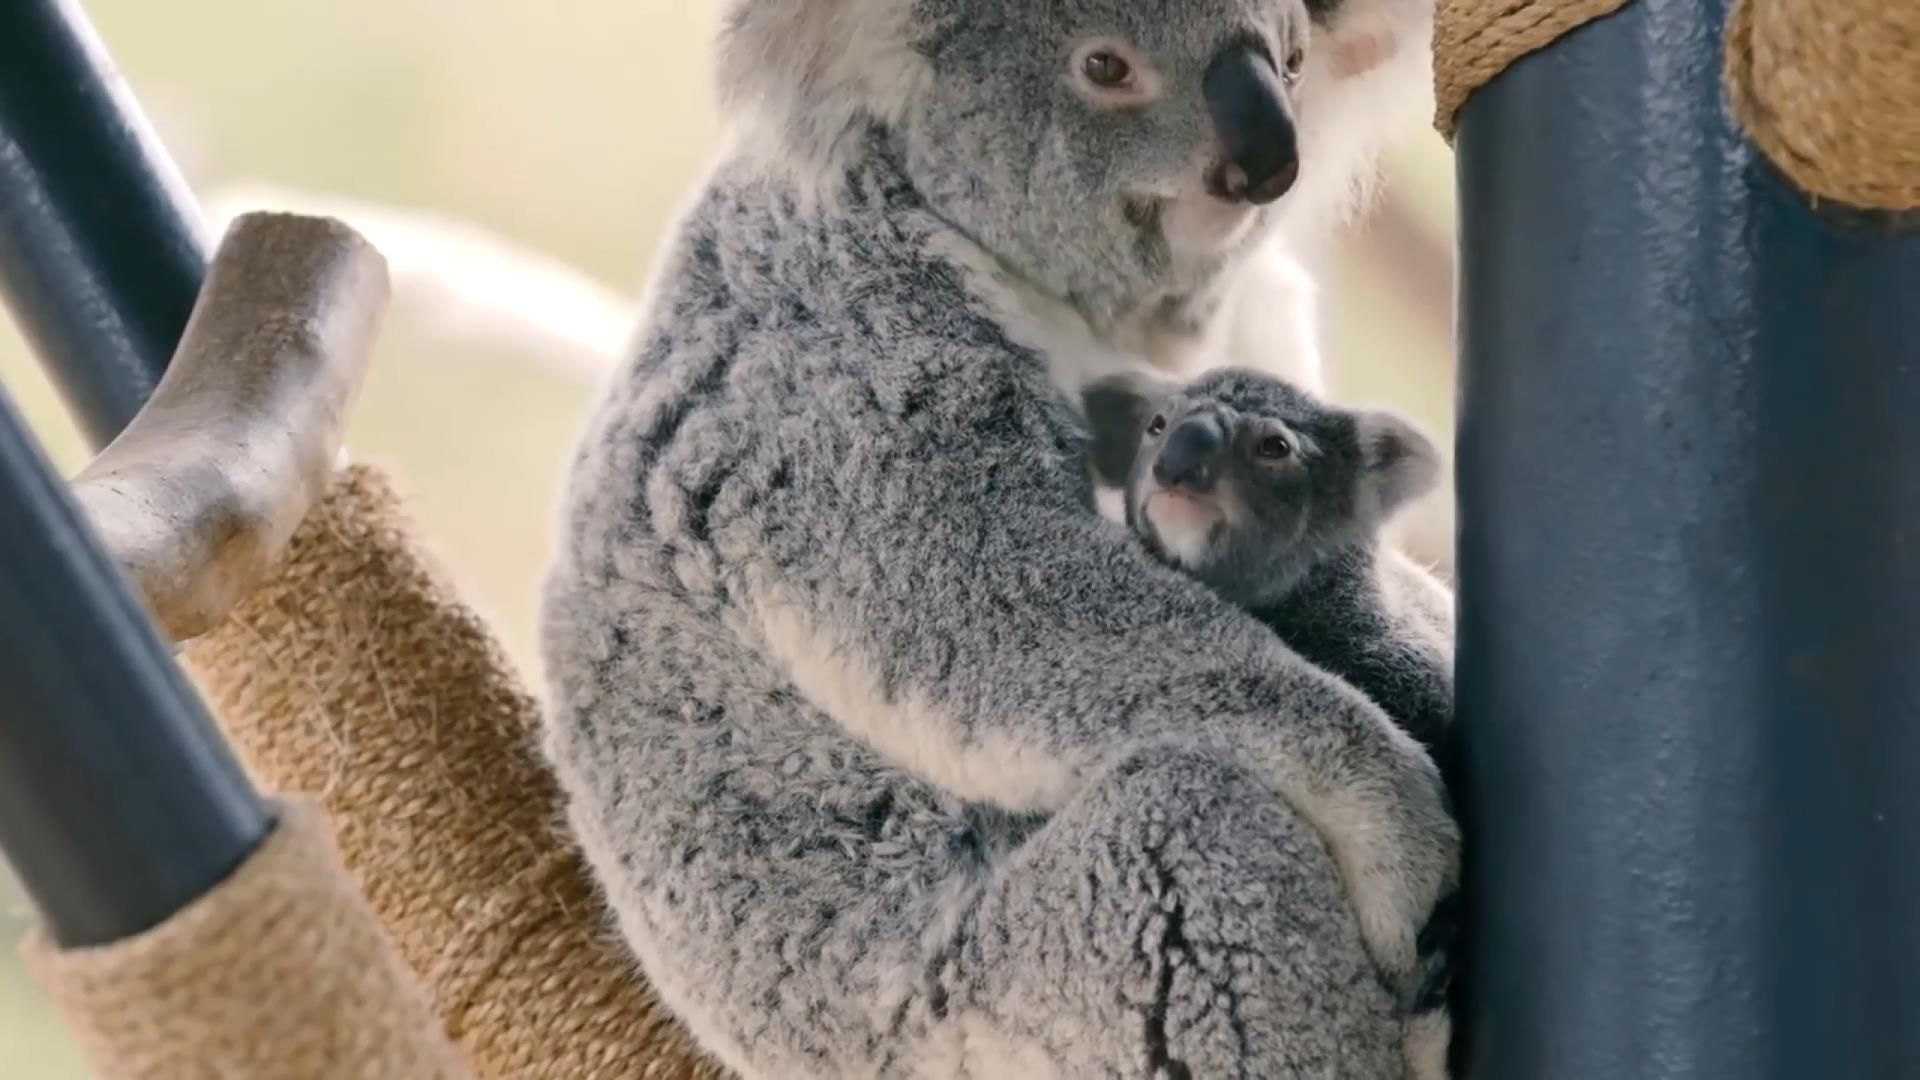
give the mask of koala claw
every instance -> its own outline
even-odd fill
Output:
[[[1409,768],[1374,792],[1368,800],[1375,808],[1357,813],[1351,803],[1339,818],[1323,818],[1324,832],[1346,877],[1364,938],[1385,980],[1409,1001],[1426,980],[1423,932],[1457,886],[1459,829],[1446,811],[1438,777],[1431,769]],[[1382,803],[1390,809],[1385,829],[1376,814]],[[1443,935],[1436,945],[1447,944]]]

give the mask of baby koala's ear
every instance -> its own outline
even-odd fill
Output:
[[[1096,477],[1101,483],[1118,487],[1125,486],[1148,422],[1156,405],[1172,395],[1173,386],[1145,373],[1127,372],[1095,380],[1082,390],[1082,404],[1089,431],[1089,459]]]
[[[1391,411],[1371,410],[1360,413],[1356,419],[1356,433],[1362,456],[1361,478],[1362,498],[1370,502],[1378,519],[1384,520],[1408,503],[1432,491],[1438,483],[1441,464],[1440,452],[1434,442],[1408,419]]]

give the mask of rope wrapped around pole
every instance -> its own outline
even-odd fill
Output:
[[[342,853],[373,908],[426,986],[442,1024],[482,1077],[566,1080],[716,1080],[726,1074],[702,1057],[620,944],[563,825],[560,795],[537,750],[538,711],[483,619],[461,602],[418,539],[384,476],[374,468],[355,466],[342,472],[296,533],[278,572],[186,652],[187,661],[248,768],[274,789],[310,793],[336,822]]]
[[[1920,4],[1864,0],[1735,0],[1725,30],[1723,76],[1729,108],[1742,130],[1773,166],[1809,196],[1858,209],[1901,212],[1920,210]],[[1437,0],[1434,53],[1436,129],[1451,142],[1460,108],[1468,96],[1520,59],[1580,27],[1623,8],[1630,0]]]
[[[1809,195],[1868,210],[1905,211],[1920,209],[1920,4],[1903,0],[1736,0],[1727,28],[1724,78],[1735,116],[1747,135],[1777,169]]]
[[[62,950],[42,931],[33,931],[21,948],[30,970],[52,998],[95,1074],[115,1080],[198,1080],[205,1077],[247,1077],[256,1080],[460,1080],[470,1075],[434,1019],[424,995],[361,896],[332,843],[324,816],[304,801],[281,802],[275,829],[229,878],[153,929],[106,945]]]
[[[1436,113],[1435,127],[1450,143],[1453,139],[1458,111],[1468,96],[1522,57],[1549,44],[1570,31],[1624,7],[1630,0],[1438,0],[1435,13],[1434,64]]]

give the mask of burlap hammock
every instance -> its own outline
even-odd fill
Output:
[[[446,1077],[684,1080],[724,1076],[661,1005],[617,941],[578,856],[562,832],[558,793],[535,753],[537,709],[487,626],[446,583],[378,469],[315,473],[304,520],[277,522],[252,552],[246,596],[185,595],[177,567],[126,540],[117,547],[164,623],[203,634],[185,659],[260,786],[279,795],[279,827],[252,859],[214,892],[153,931],[105,948],[62,952],[35,935],[25,952],[101,1077],[177,1080],[200,1076],[405,1078]],[[1728,30],[1725,70],[1730,105],[1757,147],[1808,194],[1871,209],[1920,207],[1920,3],[1739,0]],[[1437,128],[1448,137],[1468,96],[1518,59],[1632,0],[1440,0],[1435,40]],[[243,258],[223,247],[208,283],[214,289],[224,260]]]

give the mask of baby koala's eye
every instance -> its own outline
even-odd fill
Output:
[[[1273,435],[1261,439],[1255,448],[1256,454],[1263,459],[1276,460],[1285,458],[1292,453],[1292,446],[1288,440],[1281,436]]]
[[[1127,61],[1113,52],[1105,50],[1097,50],[1087,54],[1082,61],[1082,72],[1089,81],[1099,87],[1113,89],[1125,87],[1133,78],[1133,69]]]
[[[1155,415],[1149,423],[1146,430],[1148,435],[1157,437],[1165,431],[1167,426],[1167,422],[1164,415]]]
[[[1304,63],[1304,50],[1296,46],[1286,55],[1283,71],[1285,78],[1289,81],[1295,80],[1300,76]]]

